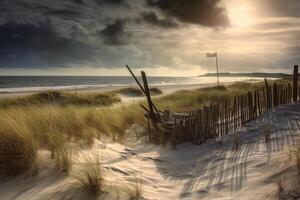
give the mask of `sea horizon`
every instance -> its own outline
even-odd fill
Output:
[[[95,89],[105,88],[126,87],[135,87],[136,83],[134,79],[130,76],[0,76],[0,93],[30,92],[38,91],[51,90]],[[216,83],[216,77],[201,77],[197,76],[189,77],[167,77],[149,76],[148,81],[149,85],[154,86],[179,85],[191,85],[196,84],[203,85]],[[224,83],[242,81],[259,81],[264,78],[258,77],[236,77],[220,77],[220,82]],[[141,81],[141,76],[137,78]]]

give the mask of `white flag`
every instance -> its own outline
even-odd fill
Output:
[[[206,54],[207,58],[210,58],[217,57],[217,53],[208,53]]]

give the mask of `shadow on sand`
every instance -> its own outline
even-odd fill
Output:
[[[184,198],[194,192],[200,193],[204,196],[208,193],[210,189],[219,190],[227,189],[227,191],[234,192],[242,189],[248,173],[251,173],[251,170],[259,168],[262,172],[268,172],[270,165],[272,165],[272,157],[275,152],[281,152],[287,147],[294,145],[299,135],[300,125],[300,104],[294,104],[278,107],[246,125],[240,129],[241,135],[240,139],[241,145],[238,150],[233,150],[233,135],[224,137],[221,144],[211,140],[199,146],[187,144],[183,144],[178,146],[177,150],[171,151],[162,151],[159,158],[164,162],[156,162],[158,172],[167,179],[171,179],[175,181],[184,182],[184,186],[181,192],[181,198]],[[263,135],[261,135],[259,129],[262,124],[269,124],[271,128],[271,136],[270,141],[266,143]]]

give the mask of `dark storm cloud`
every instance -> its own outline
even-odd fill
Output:
[[[99,31],[98,30],[98,35],[102,38],[105,44],[110,45],[123,45],[128,44],[130,36],[130,34],[126,33],[124,30],[124,23],[126,23],[122,20],[117,20],[117,21],[111,24],[106,25],[106,26],[103,30]]]
[[[220,5],[220,0],[163,0],[147,0],[149,5],[158,7],[162,10],[167,12],[169,14],[176,17],[181,20],[185,22],[193,23],[211,27],[220,26],[224,27],[229,25],[229,21],[228,17],[226,13],[226,9]]]
[[[141,15],[141,19],[146,22],[153,25],[162,27],[167,28],[171,28],[178,27],[178,25],[173,19],[169,18],[158,18],[157,14],[153,12],[143,12]]]
[[[73,67],[96,67],[115,68],[122,67],[126,64],[142,67],[165,67],[174,69],[187,66],[194,66],[205,69],[204,65],[210,66],[212,60],[199,61],[199,57],[212,48],[216,48],[220,53],[220,60],[224,69],[243,70],[242,67],[255,70],[259,70],[265,67],[283,67],[299,60],[299,49],[300,35],[299,28],[300,22],[298,18],[290,18],[299,15],[299,0],[245,0],[245,4],[253,5],[266,19],[255,21],[255,25],[240,28],[233,26],[225,31],[215,31],[214,27],[223,27],[230,24],[225,9],[221,7],[220,0],[50,0],[0,0],[0,68],[28,68]],[[38,20],[44,21],[51,18],[52,23],[37,23]],[[242,0],[230,0],[241,4]],[[236,34],[232,28],[238,29]],[[223,0],[224,5],[228,0]],[[241,50],[235,53],[239,47]],[[191,23],[195,25],[184,25]],[[256,51],[256,55],[251,54]]]
[[[83,4],[83,0],[70,0],[73,2],[79,4]]]
[[[49,10],[45,11],[46,14],[51,15],[63,16],[68,17],[76,17],[80,15],[81,13],[78,11],[70,9],[64,8],[66,9],[61,9]]]
[[[102,66],[112,68],[119,68],[124,67],[124,64],[128,64],[132,66],[133,67],[141,66],[145,66],[149,65],[149,60],[151,60],[151,56],[147,50],[142,50],[132,45],[123,45],[118,47],[114,46],[104,46],[103,48],[99,48],[97,51],[99,55],[98,57],[99,59],[99,65]]]
[[[24,67],[28,68],[45,67],[64,67],[76,63],[81,63],[91,61],[94,55],[94,49],[84,43],[60,36],[53,29],[52,24],[48,21],[46,22],[38,23],[37,25],[31,24],[25,24],[7,23],[0,26],[0,68],[11,67]]]
[[[95,0],[96,3],[100,5],[103,4],[119,4],[124,2],[124,0]],[[73,1],[75,3],[79,4],[83,4],[84,2],[84,0],[70,0]],[[88,1],[90,0],[85,0]]]
[[[118,5],[125,2],[123,1],[125,0],[96,0],[97,3],[101,5],[102,4],[107,4]]]
[[[75,25],[71,25],[69,28],[69,34],[71,38],[81,40],[81,39],[83,40],[87,37],[89,36],[89,32],[83,27],[79,25],[81,24],[73,24]]]

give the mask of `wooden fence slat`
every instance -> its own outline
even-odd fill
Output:
[[[190,141],[194,144],[200,144],[211,138],[215,138],[230,134],[243,124],[258,117],[271,108],[284,104],[295,102],[295,87],[288,84],[287,85],[279,84],[276,81],[270,86],[266,78],[265,80],[265,87],[250,92],[250,91],[245,94],[223,100],[219,100],[215,103],[209,105],[205,105],[202,109],[192,112],[187,116],[183,115],[174,119],[174,126],[167,135],[170,140],[172,146],[176,148],[176,145],[180,143]],[[298,98],[298,90],[297,92],[296,101]],[[147,94],[147,85],[145,88]],[[149,103],[152,103],[150,99]]]
[[[293,82],[293,101],[296,102],[297,100],[297,98],[298,94],[297,96],[298,90],[298,65],[295,65],[294,67]]]

